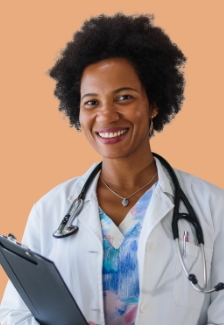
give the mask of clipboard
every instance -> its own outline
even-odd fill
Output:
[[[9,234],[8,238],[0,234],[0,263],[14,286],[29,309],[37,321],[42,325],[88,325],[82,313],[61,276],[54,263],[48,259],[30,250],[26,247],[18,243],[13,235]]]

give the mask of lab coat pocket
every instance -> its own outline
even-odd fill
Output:
[[[181,265],[179,257],[177,255],[177,260],[172,296],[176,305],[187,308],[192,309],[196,309],[200,310],[203,303],[204,297],[204,293],[196,291],[192,286],[189,281]],[[184,258],[184,262],[189,273],[195,274],[198,280],[198,284],[203,287],[203,266],[200,246],[197,246],[193,244],[188,242],[186,245],[186,257]],[[205,256],[206,262],[207,276],[208,282],[210,277],[211,265],[213,250],[205,247]],[[183,250],[183,243],[180,239],[180,243],[181,253]]]

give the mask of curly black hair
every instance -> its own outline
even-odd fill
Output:
[[[62,52],[60,57],[52,68],[47,72],[51,77],[57,81],[54,93],[59,100],[59,110],[64,112],[69,118],[71,126],[75,126],[78,131],[80,128],[79,118],[80,102],[80,83],[84,69],[89,65],[105,59],[116,57],[125,58],[131,63],[144,87],[148,97],[149,102],[155,104],[158,109],[158,113],[154,120],[154,130],[161,131],[164,125],[169,122],[179,111],[184,98],[183,94],[185,81],[182,71],[186,58],[176,44],[172,43],[170,39],[162,29],[153,25],[154,15],[135,15],[127,16],[121,13],[118,13],[113,16],[100,15],[84,22],[82,28],[74,34],[73,39]]]

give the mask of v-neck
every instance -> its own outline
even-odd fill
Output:
[[[132,232],[138,223],[143,220],[144,216],[152,195],[153,191],[157,184],[157,182],[142,195],[136,203],[129,211],[121,223],[117,226],[107,214],[99,207],[99,211],[102,229],[103,237],[110,242],[110,243],[115,249],[119,249],[125,240]]]

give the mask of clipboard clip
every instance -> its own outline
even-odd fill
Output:
[[[30,249],[25,245],[21,244],[17,242],[17,238],[11,233],[9,233],[7,237],[6,236],[7,240],[11,241],[9,242],[13,242],[13,243],[18,245],[26,249]]]
[[[7,239],[17,244],[18,244],[17,239],[12,233],[9,233],[7,237]]]

